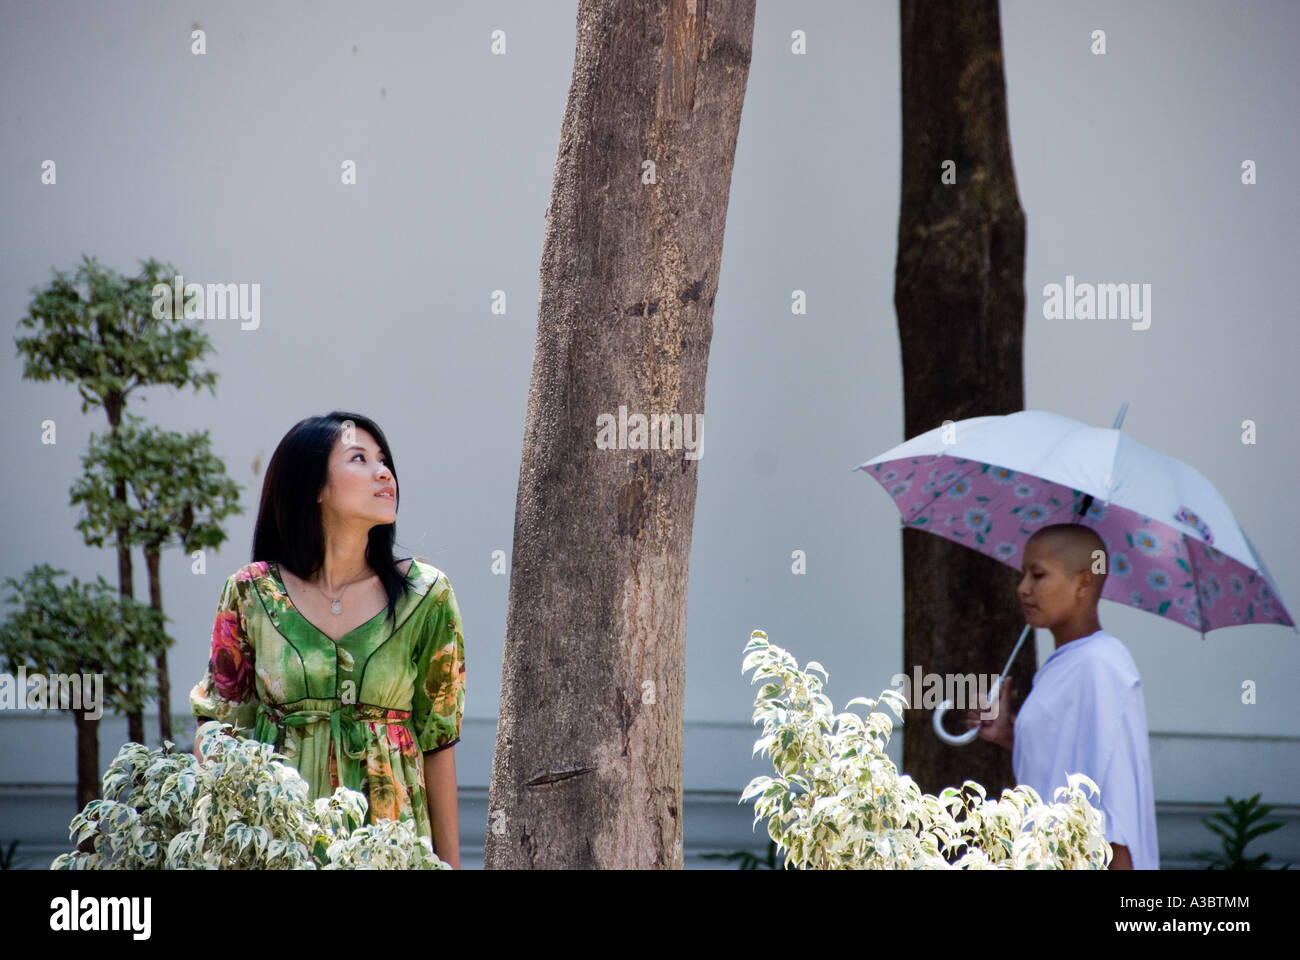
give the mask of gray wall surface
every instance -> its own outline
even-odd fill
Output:
[[[174,431],[205,429],[242,489],[245,511],[199,577],[179,551],[164,555],[163,592],[176,644],[169,658],[176,711],[204,670],[217,595],[226,576],[246,562],[264,466],[280,437],[301,417],[342,407],[373,415],[389,434],[402,485],[398,549],[427,556],[451,577],[466,621],[468,709],[458,756],[466,866],[482,853],[509,578],[491,572],[493,550],[509,552],[534,333],[543,223],[574,52],[576,3],[78,3],[0,3],[0,312],[14,333],[36,287],[87,253],[126,273],[149,255],[175,263],[189,280],[261,284],[260,327],[208,320],[219,378],[216,396],[149,389],[128,408]],[[902,666],[900,522],[888,495],[849,468],[902,441],[902,384],[893,296],[900,172],[899,12],[896,2],[759,2],[715,314],[691,566],[686,693],[687,863],[706,850],[765,845],[739,792],[771,765],[750,756],[754,692],[739,666],[750,629],[829,670],[832,701],[879,693]],[[1286,2],[1061,3],[1011,0],[1001,7],[1013,159],[1028,226],[1025,404],[1105,427],[1127,399],[1126,433],[1199,469],[1218,487],[1264,557],[1292,613],[1300,617],[1300,501],[1288,494],[1300,457],[1296,267],[1300,216],[1294,180],[1300,6]],[[1216,842],[1195,820],[1225,797],[1260,793],[1292,822],[1259,847],[1300,860],[1300,742],[1294,693],[1300,636],[1288,628],[1260,626],[1199,633],[1108,602],[1102,624],[1127,644],[1143,676],[1164,867]],[[0,398],[8,426],[0,576],[17,576],[39,561],[116,582],[115,555],[82,544],[67,497],[90,433],[107,429],[102,410],[82,415],[75,387],[26,381],[12,347],[0,356]],[[33,865],[64,849],[73,806],[73,722],[65,715],[0,714],[0,844],[15,836]],[[1045,319],[1042,288],[1069,276],[1088,282],[1152,284],[1152,324]],[[126,736],[121,718],[105,718],[101,769]],[[194,27],[206,30],[207,54],[189,52]],[[357,185],[340,184],[342,161],[356,161]],[[43,161],[57,162],[57,185],[41,184]],[[808,313],[791,314],[793,290],[806,291]],[[1242,420],[1257,423],[1258,443],[1242,444]],[[45,419],[58,426],[56,445],[39,442]],[[1106,55],[1091,53],[1093,30],[1106,31]],[[505,31],[506,55],[491,54],[492,31]],[[1242,682],[1257,683],[1257,703],[1241,704]],[[807,34],[807,54],[790,52],[794,30]],[[1258,183],[1241,183],[1244,160],[1255,161]],[[791,572],[795,550],[806,552],[807,573]],[[1039,662],[1051,649],[1050,633],[1038,632]],[[506,313],[491,312],[496,290],[507,294]],[[137,555],[136,596],[148,595]]]

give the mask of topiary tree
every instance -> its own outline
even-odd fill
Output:
[[[88,451],[82,458],[84,473],[71,488],[71,504],[84,507],[77,527],[89,545],[101,546],[109,536],[124,534],[127,543],[142,546],[148,573],[151,605],[162,614],[160,559],[162,548],[176,542],[187,552],[218,546],[227,538],[220,522],[233,513],[241,513],[238,485],[226,474],[224,464],[212,451],[207,430],[183,434],[149,426],[139,417],[128,413],[117,431],[100,436],[92,434]],[[171,739],[171,706],[167,656],[165,648],[156,658],[160,742]],[[125,477],[130,496],[119,500],[113,492],[116,479]]]
[[[333,795],[308,802],[309,784],[270,744],[224,734],[231,726],[212,721],[198,727],[201,762],[189,752],[176,752],[170,740],[158,751],[133,742],[123,746],[103,777],[103,799],[92,802],[70,822],[70,840],[93,844],[93,851],[62,854],[53,861],[50,869],[452,869],[435,854],[429,838],[416,835],[411,823],[386,820],[366,825],[367,803],[362,793],[340,786]]]
[[[767,817],[769,836],[785,854],[787,866],[824,869],[1105,869],[1112,857],[1111,847],[1103,838],[1099,813],[1091,806],[1082,788],[1099,794],[1096,784],[1079,772],[1068,777],[1069,787],[1057,790],[1057,802],[1048,804],[1028,785],[1003,790],[1000,800],[989,801],[982,785],[967,779],[961,789],[945,788],[938,797],[922,793],[910,776],[900,774],[885,752],[893,722],[871,699],[856,697],[846,705],[863,704],[870,712],[865,719],[852,711],[838,714],[821,690],[825,669],[813,661],[802,671],[791,654],[769,642],[763,631],[752,632],[741,671],[755,670],[754,681],[770,677],[756,698],[753,720],[763,722],[763,734],[753,749],[770,755],[777,775],[754,778],[740,800],[755,799],[756,822]],[[907,701],[898,691],[887,689],[879,697],[901,718]]]
[[[171,284],[177,269],[152,258],[141,262],[140,272],[127,277],[99,264],[95,258],[85,256],[73,272],[54,270],[54,279],[46,288],[33,290],[34,297],[18,326],[35,332],[15,339],[19,354],[24,358],[23,378],[41,381],[56,379],[76,384],[81,397],[83,414],[95,406],[103,407],[112,431],[117,432],[129,396],[139,388],[154,385],[206,387],[215,394],[216,373],[197,368],[212,344],[183,314],[175,318],[169,309],[162,318],[154,316],[154,286]],[[128,599],[134,596],[131,556],[126,528],[115,530],[120,594]],[[128,715],[130,739],[144,741],[142,707]],[[126,476],[115,476],[111,483],[114,499],[126,501]]]
[[[0,626],[0,660],[9,674],[24,668],[31,674],[100,676],[103,682],[98,710],[138,711],[154,691],[149,680],[153,658],[167,642],[162,615],[148,606],[122,596],[101,576],[86,585],[73,576],[70,585],[60,586],[55,580],[67,572],[41,563],[26,572],[20,581],[8,576],[4,584],[12,590],[5,603],[17,607]],[[80,808],[98,796],[99,780],[98,739],[99,717],[60,702],[50,706],[71,711],[77,728],[77,803]]]

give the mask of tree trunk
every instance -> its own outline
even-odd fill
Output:
[[[118,528],[118,548],[120,592],[123,597],[133,598],[133,574],[129,546],[126,546],[126,528]],[[133,742],[146,743],[142,710],[128,712],[128,739]],[[125,480],[119,480],[115,486],[115,494],[119,500],[125,501]]]
[[[133,578],[133,568],[127,527],[119,525],[116,529],[116,542],[119,576],[119,593],[126,598],[134,599]],[[125,402],[121,394],[111,393],[105,398],[105,409],[114,436],[118,431]],[[143,716],[141,711],[128,712],[128,740],[145,744]],[[126,477],[118,477],[114,483],[114,498],[124,505],[127,501]]]
[[[156,678],[158,690],[159,729],[160,743],[171,739],[170,688],[168,672],[167,653],[164,646],[156,656]],[[151,606],[162,615],[162,605],[160,571],[160,549],[156,546],[146,548],[145,553],[149,583]]]
[[[1011,413],[1023,409],[1023,356],[1025,219],[1018,200],[1010,149],[997,0],[901,1],[902,180],[895,293],[903,366],[906,439],[954,419]],[[1014,592],[1015,572],[1001,563],[936,535],[903,529],[905,610],[904,673],[919,664],[924,673],[995,673],[1001,670],[1025,622]],[[947,747],[934,736],[928,711],[910,710],[904,715],[904,766],[921,788],[930,792],[974,778],[994,796],[1014,780],[1008,751],[979,739],[965,747]],[[1033,643],[1026,643],[1010,673],[1020,700],[1028,692],[1036,661]],[[946,162],[955,163],[955,183],[943,183]]]
[[[82,710],[72,710],[77,733],[76,746],[77,787],[76,792],[77,813],[83,810],[89,802],[100,797],[100,784],[98,732],[99,720],[85,717]],[[77,847],[84,852],[93,852],[93,838],[89,838]]]
[[[491,784],[485,862],[491,868],[669,868],[682,866],[682,757],[686,594],[698,461],[682,447],[699,433],[680,436],[675,449],[642,449],[634,415],[677,414],[694,431],[702,421],[705,379],[731,174],[752,43],[753,0],[707,4],[702,0],[631,4],[608,0],[581,0],[573,80],[562,127],[543,253],[537,335],[518,490],[499,722]],[[600,434],[619,448],[598,448],[598,416],[620,417],[620,406],[631,421],[627,437]]]

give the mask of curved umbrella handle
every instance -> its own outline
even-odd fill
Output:
[[[942,719],[945,713],[953,707],[952,702],[948,700],[943,700],[933,714],[933,725],[936,736],[947,744],[955,746],[964,746],[973,741],[978,735],[979,727],[972,727],[966,733],[958,735],[949,733],[943,726]]]
[[[973,727],[962,734],[951,734],[943,727],[943,718],[946,712],[954,708],[951,700],[944,700],[938,706],[933,715],[933,724],[936,735],[944,742],[954,746],[964,746],[974,741],[978,737],[979,727]],[[1001,677],[990,687],[989,696],[990,703],[996,699],[1000,688]]]
[[[943,726],[943,718],[945,713],[953,708],[952,700],[943,700],[933,713],[933,725],[937,737],[945,743],[955,746],[963,746],[970,743],[978,737],[979,727],[973,727],[961,734],[951,734]],[[1027,623],[1002,672],[990,688],[988,699],[990,703],[996,700],[999,694],[1001,684],[1024,641],[1032,629],[1032,625]]]

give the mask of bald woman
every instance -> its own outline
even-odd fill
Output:
[[[1107,569],[1104,545],[1096,532],[1078,524],[1057,524],[1038,530],[1026,543],[1018,592],[1029,624],[1052,630],[1056,648],[1034,675],[1031,691],[1017,716],[1010,713],[1011,681],[1002,686],[997,717],[980,719],[978,714],[968,714],[969,725],[979,725],[980,737],[1010,749],[1017,782],[1033,787],[1045,801],[1052,802],[1056,788],[1067,786],[1067,774],[1081,772],[1096,782],[1101,794],[1089,798],[1104,814],[1103,833],[1113,850],[1111,869],[1159,869],[1159,860],[1144,703],[1139,673],[1124,644],[1101,628],[1097,610],[1106,574],[1092,571]]]

